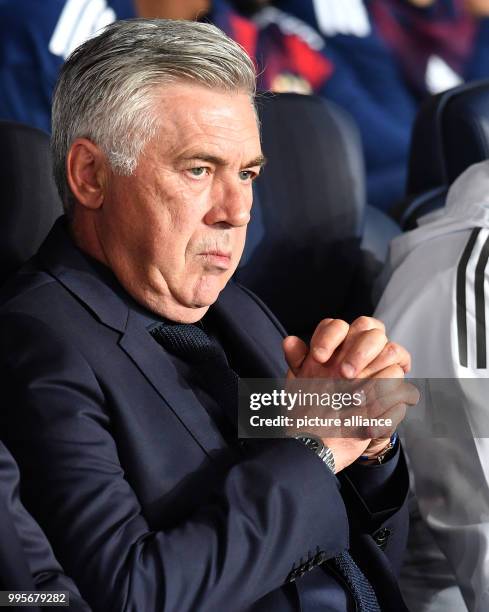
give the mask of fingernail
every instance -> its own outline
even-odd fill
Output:
[[[350,364],[346,362],[342,364],[341,369],[343,375],[348,378],[353,378],[355,375],[356,371],[354,367]]]

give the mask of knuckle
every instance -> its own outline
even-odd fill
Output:
[[[333,343],[336,336],[344,336],[348,333],[349,325],[345,321],[338,319],[324,319],[319,324],[313,336],[312,342],[320,342],[323,344],[325,340],[331,340]]]
[[[387,341],[387,343],[384,350],[385,350],[387,356],[390,357],[394,358],[399,357],[402,351],[401,350],[401,346],[396,343],[391,341]]]
[[[372,318],[373,324],[385,334],[386,330],[384,323],[380,320],[375,318]]]
[[[330,321],[330,326],[331,326],[338,330],[338,332],[345,332],[350,328],[349,324],[345,321],[341,319],[333,319],[331,320]]]
[[[372,323],[373,319],[371,317],[365,316],[360,316],[352,323],[352,327],[353,327],[358,330],[368,330],[372,328]]]
[[[361,331],[364,331],[372,329],[378,329],[385,333],[385,326],[383,322],[373,317],[363,315],[357,318],[352,324],[355,328]]]
[[[318,324],[313,335],[313,340],[317,340],[318,338],[322,338],[326,331],[329,333],[334,322],[334,319],[322,319]]]
[[[335,320],[331,318],[325,318],[321,320],[319,324],[319,327],[325,327],[329,325],[329,323]]]
[[[384,332],[377,328],[371,328],[362,332],[363,337],[367,339],[372,343],[378,344],[382,344],[384,352],[389,341],[388,340]]]

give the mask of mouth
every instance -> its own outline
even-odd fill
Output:
[[[207,263],[211,265],[220,269],[225,270],[229,268],[231,264],[231,252],[215,250],[207,251],[199,254]]]

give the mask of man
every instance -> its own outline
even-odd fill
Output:
[[[487,358],[488,337],[486,319],[487,295],[489,162],[482,162],[471,167],[459,177],[450,189],[445,207],[420,219],[420,227],[395,239],[392,244],[390,259],[390,278],[376,311],[385,320],[387,328],[397,342],[404,342],[413,355],[412,377],[429,379],[432,401],[424,425],[425,435],[420,437],[415,423],[405,422],[405,438],[418,504],[413,504],[407,560],[401,582],[410,609],[420,611],[457,610],[484,611],[489,607],[488,579],[489,505],[487,396],[489,389]],[[433,420],[443,428],[437,436],[426,430]]]
[[[405,465],[395,440],[327,438],[316,445],[327,465],[303,441],[287,439],[238,444],[233,413],[237,377],[284,377],[288,360],[290,377],[401,376],[409,369],[409,356],[403,348],[387,341],[381,323],[364,317],[352,324],[326,319],[318,326],[309,348],[297,338],[286,338],[279,323],[251,293],[229,282],[241,256],[252,202],[252,183],[263,162],[253,98],[255,82],[254,66],[243,50],[214,26],[197,23],[141,20],[115,23],[76,50],[64,66],[54,96],[52,142],[55,176],[68,215],[58,222],[37,255],[4,292],[0,320],[0,359],[9,398],[2,413],[8,427],[7,441],[21,464],[26,499],[51,539],[57,553],[95,610],[205,610],[350,610],[404,610],[389,562],[398,569],[406,534],[404,503],[407,487]],[[403,392],[385,404],[385,411],[401,411],[417,399]]]
[[[50,132],[52,92],[60,69],[64,61],[77,46],[117,19],[126,19],[138,16],[148,18],[195,19],[206,14],[210,6],[210,0],[50,0],[43,2],[36,0],[0,0],[0,88],[2,92],[0,99],[0,119],[17,121]]]
[[[79,594],[74,584],[62,571],[43,532],[24,508],[19,497],[19,473],[14,460],[4,445],[0,442],[0,590],[9,591],[45,591],[66,592],[69,599],[70,610],[89,612],[88,606],[82,602]],[[29,610],[41,610],[38,606],[32,605]]]

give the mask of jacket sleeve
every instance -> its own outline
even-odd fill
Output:
[[[365,465],[359,462],[352,463],[339,477],[343,498],[348,511],[349,521],[353,539],[358,536],[372,539],[385,553],[395,574],[399,575],[407,540],[409,522],[408,517],[407,498],[409,490],[409,478],[405,459],[400,443],[392,458],[380,465]]]
[[[72,580],[65,575],[55,558],[49,542],[40,527],[22,505],[19,495],[19,474],[17,466],[4,444],[0,443],[0,488],[3,504],[2,509],[8,513],[8,517],[15,532],[14,537],[19,544],[23,559],[27,564],[27,570],[32,578],[32,587],[41,591],[68,591],[70,598],[70,610],[89,612],[89,607],[82,601],[79,593]],[[5,588],[20,588],[20,585],[3,584]],[[7,551],[13,555],[14,551]],[[17,564],[20,560],[16,558]],[[3,545],[7,544],[3,541]]]
[[[325,469],[322,462],[295,440],[276,440],[256,448],[230,469],[206,506],[196,501],[193,515],[160,531],[150,530],[136,495],[125,476],[119,460],[117,429],[96,375],[82,355],[44,323],[26,315],[13,314],[0,318],[0,355],[5,392],[2,413],[9,444],[21,467],[26,503],[46,531],[58,557],[94,610],[118,610],[173,611],[243,609],[286,582],[293,567],[314,553],[318,563],[349,546],[347,516],[336,478]]]

